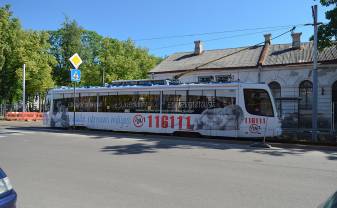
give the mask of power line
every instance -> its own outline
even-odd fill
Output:
[[[240,37],[248,36],[252,35],[259,34],[267,32],[271,32],[278,31],[285,29],[286,28],[279,28],[281,29],[268,30],[256,32],[250,33],[241,34],[229,36],[227,36],[211,39],[203,40],[203,42],[210,42],[225,39]],[[190,42],[186,43],[188,42],[184,43],[176,44],[160,47],[151,49],[148,49],[152,51],[157,50],[171,48],[180,46],[184,46],[194,44]],[[296,26],[292,26],[290,27],[294,27]]]
[[[211,35],[227,33],[241,32],[246,31],[262,30],[269,29],[277,29],[275,28],[282,29],[287,28],[295,26],[304,26],[307,24],[297,24],[293,25],[287,25],[277,26],[263,27],[251,28],[239,29],[220,31],[211,32],[199,33],[186,34],[178,35],[162,36],[147,38],[135,39],[134,41],[138,42],[143,41],[158,40],[163,39],[167,39],[180,38],[187,37],[200,36]]]
[[[233,55],[249,49],[254,48],[261,45],[262,44],[264,44],[264,41],[261,42],[256,44],[248,47],[246,47],[232,53],[228,54],[225,55],[207,62],[195,67],[195,68],[186,71],[178,74],[173,77],[176,79],[177,79],[182,76],[193,71],[197,70],[202,67],[211,63],[222,59]],[[270,39],[272,40],[276,39],[290,32],[293,32],[296,28],[296,26],[293,26],[291,29],[284,32]]]

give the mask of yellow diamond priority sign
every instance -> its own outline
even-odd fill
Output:
[[[71,56],[69,60],[75,68],[78,69],[78,68],[82,62],[82,60],[78,54],[76,52],[72,57]]]

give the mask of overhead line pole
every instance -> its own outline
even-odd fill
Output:
[[[315,6],[312,6],[313,26],[314,26],[314,39],[313,46],[314,44],[313,53],[313,65],[312,74],[313,90],[313,94],[312,113],[312,139],[313,141],[317,141],[317,133],[318,135],[317,128],[317,119],[318,109],[317,111],[318,105],[318,86],[317,67],[317,60],[318,56],[317,47],[317,24],[318,26],[317,19],[317,5],[313,5]]]
[[[26,108],[25,101],[26,103],[25,98],[25,75],[26,77],[25,73],[26,75],[25,70],[26,66],[27,65],[23,64],[23,83],[22,81],[23,91],[22,99],[23,105],[22,112],[26,112]]]

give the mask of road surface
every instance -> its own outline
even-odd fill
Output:
[[[105,208],[116,207],[170,208],[187,207],[261,207],[294,207],[299,208],[316,207],[337,189],[337,151],[316,150],[305,148],[275,148],[266,150],[253,148],[248,145],[232,142],[204,141],[191,138],[183,138],[168,136],[119,133],[102,131],[75,131],[46,129],[35,123],[0,121],[0,166],[6,171],[18,193],[18,207],[31,208],[82,208],[101,207]]]

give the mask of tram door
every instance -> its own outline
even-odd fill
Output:
[[[332,87],[332,106],[333,122],[333,126],[334,130],[336,129],[337,121],[337,81],[335,81]]]

